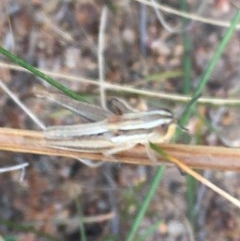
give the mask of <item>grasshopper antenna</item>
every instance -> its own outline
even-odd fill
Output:
[[[188,114],[190,109],[194,107],[193,106],[197,103],[198,100],[201,96],[201,94],[198,94],[190,100],[185,108],[185,109],[182,114],[181,116],[184,116]],[[181,130],[185,132],[186,130],[188,133],[188,129],[184,127],[182,123],[181,124],[181,120],[178,120],[177,124],[180,129]]]

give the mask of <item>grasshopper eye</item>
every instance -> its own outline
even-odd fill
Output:
[[[107,106],[110,111],[116,115],[123,115],[125,113],[130,113],[138,111],[136,110],[129,105],[123,100],[115,97],[112,97],[107,100]]]
[[[165,131],[167,131],[169,124],[164,124],[160,127]]]
[[[161,133],[161,135],[164,135],[168,130],[169,124],[165,123],[166,124],[163,124],[159,126],[156,128],[157,132]]]

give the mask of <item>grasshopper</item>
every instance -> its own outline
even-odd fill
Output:
[[[55,126],[47,127],[44,131],[44,135],[47,141],[48,146],[55,148],[78,151],[81,152],[102,153],[105,155],[112,155],[131,148],[138,144],[142,144],[147,146],[150,141],[152,142],[159,143],[168,142],[174,134],[176,127],[173,115],[170,110],[164,109],[149,111],[139,111],[131,107],[122,100],[116,98],[112,98],[107,102],[108,110],[105,110],[100,107],[93,105],[76,101],[62,95],[50,93],[44,97],[59,104],[80,115],[91,122],[82,124],[59,126]]]

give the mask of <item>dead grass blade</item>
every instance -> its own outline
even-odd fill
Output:
[[[217,193],[226,199],[239,208],[240,208],[240,201],[236,198],[226,192],[222,189],[217,186],[211,182],[195,171],[190,168],[186,165],[180,160],[171,155],[168,154],[164,151],[162,154],[167,160],[175,164],[182,170],[190,175],[200,182],[208,187],[213,191]]]
[[[47,143],[41,131],[35,131],[15,129],[5,128],[0,128],[0,150],[4,151],[39,154],[54,156],[61,156],[86,159],[96,161],[120,162],[138,165],[156,165],[156,163],[151,161],[147,156],[145,146],[139,145],[129,150],[114,155],[114,157],[110,156],[105,156],[100,153],[88,153],[76,151],[49,148]],[[184,164],[191,168],[198,169],[230,170],[235,171],[240,171],[240,149],[236,149],[223,147],[201,146],[184,145],[176,144],[161,144],[160,146],[165,152],[169,153],[176,158],[181,160],[183,164]],[[158,164],[160,164],[166,160],[162,157],[158,157]]]

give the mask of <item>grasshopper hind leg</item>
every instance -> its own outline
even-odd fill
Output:
[[[146,151],[147,155],[151,162],[151,164],[156,165],[158,165],[159,164],[156,152],[153,150],[151,148],[149,143],[146,143],[145,146]]]

